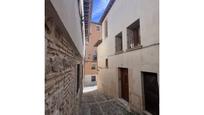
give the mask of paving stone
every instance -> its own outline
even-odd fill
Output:
[[[84,93],[82,97],[82,103],[80,115],[139,115],[139,114],[131,112],[129,112],[113,98],[102,94],[97,91],[91,91],[93,92]]]
[[[91,115],[103,115],[101,110],[100,109],[99,105],[97,104],[91,104],[90,107],[91,111]]]
[[[92,96],[84,96],[86,97],[82,97],[82,103],[95,103],[95,98]]]
[[[91,115],[91,113],[90,106],[87,104],[83,104],[82,102],[81,108],[80,115]]]
[[[106,101],[106,99],[101,96],[95,96],[95,99],[98,103]]]
[[[112,102],[107,102],[105,103],[101,103],[100,105],[102,109],[105,114],[106,115],[115,115],[116,112],[113,107],[111,103]]]
[[[104,96],[107,100],[114,99],[112,97],[104,95]]]

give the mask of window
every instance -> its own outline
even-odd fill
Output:
[[[96,76],[91,76],[91,80],[92,82],[96,81]]]
[[[135,46],[140,46],[141,45],[140,36],[140,20],[139,19],[137,20],[132,24],[128,27],[127,28],[127,48],[129,49],[137,47]]]
[[[96,64],[92,64],[91,69],[94,70],[96,69]]]
[[[99,31],[100,31],[100,27],[98,26],[96,26],[96,30]]]
[[[122,51],[122,32],[120,32],[117,36],[116,34],[115,41],[115,46],[116,52],[118,52]]]
[[[77,93],[79,89],[80,76],[80,64],[77,64]]]
[[[92,58],[91,57],[91,54],[88,54],[88,59]]]
[[[85,56],[87,59],[88,54],[86,49],[85,52]]]
[[[105,37],[108,37],[108,23],[106,19],[105,24],[105,29],[104,27],[105,33]]]
[[[94,50],[93,57],[93,61],[97,61],[97,52],[98,51]]]
[[[87,44],[89,42],[89,38],[87,37],[85,39]]]
[[[90,59],[90,53],[89,55],[87,50],[85,50],[85,58],[86,60]]]
[[[108,68],[108,59],[106,59],[105,62],[106,68]]]

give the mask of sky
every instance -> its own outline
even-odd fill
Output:
[[[92,19],[91,17],[92,22],[99,22],[100,19],[103,14],[103,12],[104,12],[106,7],[108,4],[110,0],[93,0],[92,13]]]

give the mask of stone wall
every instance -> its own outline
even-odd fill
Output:
[[[45,25],[45,80],[45,115],[78,115],[80,103],[80,101],[82,93],[82,58],[80,54],[72,41],[72,40],[69,34],[66,30],[64,26],[52,5],[49,0],[46,0]],[[79,78],[77,78],[77,64],[80,64],[79,74]],[[79,88],[77,88],[77,81],[79,85]]]

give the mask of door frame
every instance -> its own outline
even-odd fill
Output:
[[[142,92],[142,104],[143,102],[142,110],[144,110],[148,112],[150,112],[146,110],[146,108],[145,101],[145,97],[144,84],[144,73],[153,73],[157,75],[157,81],[159,90],[160,90],[159,86],[159,82],[158,79],[159,81],[158,73],[154,72],[142,71],[141,72],[141,78]],[[160,94],[160,91],[159,92]],[[160,106],[159,107],[160,109]]]
[[[129,69],[127,68],[122,67],[118,67],[118,90],[119,98],[120,98],[128,102],[129,104],[130,99],[129,96],[130,98],[129,93]],[[128,77],[127,75],[128,79],[127,77],[128,81],[128,99],[129,101],[125,100],[122,96],[122,81],[121,70],[123,69],[127,69],[127,71]]]

